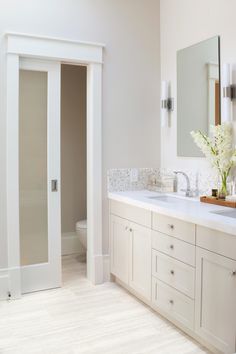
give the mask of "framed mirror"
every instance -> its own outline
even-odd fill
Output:
[[[205,133],[209,133],[210,125],[217,125],[221,123],[220,76],[220,37],[217,36],[180,50],[177,53],[177,155],[184,157],[202,157],[203,155],[194,142],[190,134],[191,131],[200,130]]]

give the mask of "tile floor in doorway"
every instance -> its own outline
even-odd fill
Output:
[[[63,260],[63,288],[25,295],[18,301],[0,302],[0,354],[192,354],[209,353],[173,326],[119,286],[114,283],[107,283],[94,287],[86,278],[86,264],[76,256],[65,256]]]

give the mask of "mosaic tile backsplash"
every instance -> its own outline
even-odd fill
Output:
[[[129,169],[110,169],[107,176],[108,182],[108,190],[109,192],[120,191],[135,190],[139,190],[146,189],[148,185],[150,176],[154,174],[156,175],[160,174],[158,169],[146,168],[131,168]],[[137,180],[133,178],[132,177],[132,176],[134,169],[137,174]]]
[[[169,176],[174,174],[172,170],[152,168],[125,168],[123,169],[112,169],[108,170],[107,178],[108,184],[107,182],[109,192],[119,191],[138,190],[146,189],[150,188],[150,179],[154,176],[159,179],[165,176]],[[200,172],[196,173],[189,170],[182,170],[188,175],[190,179],[191,189],[195,190],[198,187],[201,195],[207,194],[211,193],[211,188],[217,188],[218,184],[218,178],[214,171],[209,170],[205,172]],[[184,177],[178,174],[178,191],[186,188],[186,181]]]

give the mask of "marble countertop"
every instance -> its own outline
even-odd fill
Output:
[[[212,212],[227,211],[231,211],[234,209],[215,205],[202,203],[197,199],[192,198],[176,197],[174,202],[169,202],[152,199],[153,197],[163,195],[160,193],[153,192],[146,190],[139,191],[110,192],[108,198],[142,208],[155,212],[173,217],[196,224],[220,231],[231,234],[236,236],[236,218],[233,218],[212,213]],[[171,194],[167,196],[175,196],[175,192]]]

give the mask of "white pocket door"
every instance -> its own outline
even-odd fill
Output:
[[[19,228],[20,250],[21,282],[21,291],[24,293],[57,287],[61,286],[61,231],[60,208],[60,63],[33,60],[29,59],[21,59],[19,70]]]

